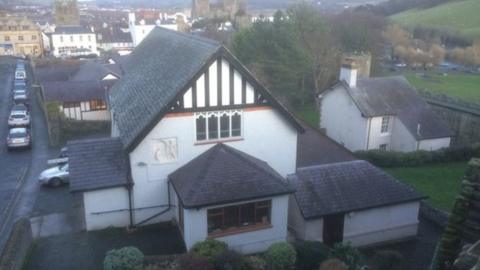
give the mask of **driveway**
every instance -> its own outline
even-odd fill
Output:
[[[103,262],[106,252],[112,249],[116,249],[127,246],[134,246],[138,248],[146,255],[157,255],[176,254],[186,252],[181,235],[177,227],[167,223],[143,227],[134,232],[127,232],[124,228],[112,229],[108,229],[100,231],[73,233],[54,236],[43,238],[37,241],[32,251],[29,262],[25,268],[28,270],[62,270],[66,269],[73,270],[99,270],[103,269]]]

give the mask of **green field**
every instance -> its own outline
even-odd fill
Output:
[[[426,90],[434,94],[442,94],[470,102],[480,103],[480,75],[460,74],[453,74],[443,75],[432,72],[427,72],[425,77],[409,72],[404,75],[410,83],[416,88]]]
[[[427,9],[414,9],[396,14],[391,17],[394,21],[407,27],[413,27],[420,25],[440,29],[446,29],[457,32],[469,37],[480,38],[480,0],[465,0],[451,2]]]
[[[434,206],[445,211],[449,212],[451,209],[456,196],[459,193],[465,169],[467,168],[467,164],[463,162],[440,164],[417,167],[385,168],[386,171],[398,179],[403,181],[414,187],[423,194],[429,197],[428,201]]]

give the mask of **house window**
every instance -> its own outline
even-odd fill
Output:
[[[386,116],[384,117],[382,117],[381,133],[388,133],[389,129],[389,123],[390,117]]]
[[[271,225],[271,200],[263,201],[243,204],[225,207],[210,209],[207,211],[208,219],[208,232],[210,236],[213,236],[226,233],[234,233],[267,225]]]
[[[104,101],[100,100],[91,100],[90,103],[90,111],[105,110],[106,108],[106,103]]]
[[[18,36],[18,40],[21,41],[25,40],[24,39],[24,37],[22,36]]]
[[[196,113],[196,140],[198,141],[213,140],[230,138],[235,137],[241,137],[242,133],[241,129],[242,125],[242,112],[237,110],[238,111],[222,111],[212,112]]]
[[[60,36],[60,42],[63,43],[64,41],[63,36]]]
[[[22,26],[23,31],[24,30],[28,30],[29,28],[29,26]]]
[[[83,36],[81,34],[79,37],[80,42],[83,42]]]
[[[91,36],[89,34],[88,38],[88,41],[91,42]]]
[[[385,151],[387,150],[387,146],[389,145],[385,144],[381,144],[379,147],[380,150]]]
[[[34,40],[38,39],[37,38],[37,36],[36,35],[32,35],[31,39]]]
[[[9,36],[5,36],[4,39],[4,41],[10,41],[10,37]]]
[[[70,36],[70,42],[73,42],[74,41],[74,37],[72,36]]]
[[[80,103],[76,102],[65,102],[63,103],[63,107],[64,109],[71,108],[75,108],[80,107]]]

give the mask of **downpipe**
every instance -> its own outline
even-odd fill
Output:
[[[170,183],[168,181],[167,185],[168,201],[168,203],[167,208],[158,213],[143,220],[131,226],[134,228],[142,225],[153,219],[162,215],[166,213],[171,210],[172,206],[171,201]],[[132,210],[133,212],[131,205],[130,206],[130,215],[132,218]],[[131,219],[131,224],[133,224],[133,219]]]

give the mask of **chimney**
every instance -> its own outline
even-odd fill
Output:
[[[341,68],[340,74],[340,78],[338,78],[342,81],[344,81],[352,88],[356,87],[357,83],[357,68],[354,60],[350,58],[346,58],[343,62]]]

